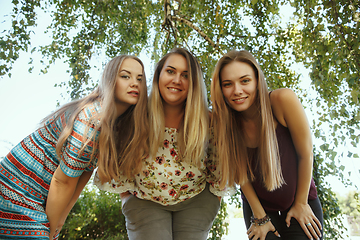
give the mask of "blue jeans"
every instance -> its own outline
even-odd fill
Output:
[[[265,211],[271,219],[272,223],[281,236],[280,238],[273,233],[269,231],[266,237],[266,240],[309,240],[302,228],[295,218],[291,218],[290,227],[288,228],[285,221],[287,214],[290,209],[281,212],[277,212]],[[320,222],[323,228],[323,214],[321,205],[320,201],[317,197],[316,199],[307,201],[309,204],[313,212]],[[247,201],[243,201],[243,211],[246,227],[248,230],[251,224],[250,221],[250,217],[252,216],[252,212],[250,206]],[[323,239],[323,230],[321,231],[321,240]]]

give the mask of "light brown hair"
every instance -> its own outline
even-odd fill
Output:
[[[222,174],[221,185],[223,187],[227,184],[231,185],[234,183],[241,185],[249,181],[253,181],[255,177],[249,157],[242,128],[242,123],[241,114],[231,108],[225,101],[221,86],[221,70],[228,64],[234,61],[243,62],[248,64],[253,68],[257,81],[257,93],[255,103],[258,109],[260,118],[260,124],[258,153],[258,157],[255,161],[260,170],[262,181],[265,187],[270,191],[280,187],[284,182],[282,175],[277,141],[274,124],[274,120],[267,85],[262,70],[253,55],[247,51],[235,51],[233,50],[224,55],[217,63],[213,75],[211,85],[211,98],[213,106],[212,111],[213,111],[211,125],[213,128],[217,151],[220,163],[220,170]]]
[[[74,122],[79,113],[90,104],[98,100],[101,105],[101,111],[93,116],[89,121],[83,137],[83,145],[79,154],[79,157],[87,145],[94,140],[97,130],[101,129],[99,134],[98,141],[94,143],[93,151],[91,157],[91,161],[94,157],[98,158],[98,170],[99,177],[102,182],[108,182],[113,179],[117,180],[122,174],[130,178],[141,170],[142,159],[148,154],[148,136],[147,93],[146,80],[143,63],[139,58],[129,55],[121,55],[114,58],[107,63],[103,72],[101,80],[97,88],[87,96],[81,99],[75,100],[65,105],[44,119],[43,123],[52,118],[56,120],[60,116],[66,112],[70,115],[65,127],[61,133],[56,146],[56,152],[61,159],[63,146],[73,129]],[[133,59],[140,63],[143,69],[142,76],[142,80],[139,85],[140,95],[137,104],[129,107],[121,116],[117,117],[116,113],[115,96],[115,88],[117,76],[122,63],[126,59]],[[94,129],[93,134],[88,137],[88,131],[92,124]]]

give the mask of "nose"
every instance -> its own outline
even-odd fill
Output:
[[[235,84],[235,89],[234,94],[237,95],[241,95],[243,93],[243,89],[241,85],[242,84],[237,84],[239,83]]]
[[[172,81],[174,84],[180,84],[181,80],[181,75],[179,74],[175,74]]]
[[[131,87],[138,87],[139,83],[138,79],[136,78],[132,78]]]

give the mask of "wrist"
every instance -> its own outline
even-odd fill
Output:
[[[267,215],[265,211],[260,211],[258,212],[253,212],[253,217],[259,219],[263,218]]]
[[[307,200],[303,201],[305,200],[295,199],[294,203],[292,204],[295,205],[307,205],[308,204]]]
[[[264,225],[270,221],[271,221],[271,219],[266,213],[265,217],[258,219],[260,218],[256,218],[253,216],[251,217],[250,222],[256,226],[260,226]]]
[[[295,196],[294,203],[295,204],[306,205],[308,202],[308,196],[309,198],[308,194],[304,194],[304,192],[309,192],[309,189],[301,191],[299,190],[297,191]]]

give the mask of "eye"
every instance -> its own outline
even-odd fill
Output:
[[[222,87],[226,87],[224,88],[232,86],[232,83],[230,82],[223,82],[222,85]]]
[[[166,72],[170,74],[174,74],[174,70],[171,69],[167,69]]]
[[[141,82],[142,81],[142,77],[140,77],[138,78],[136,79]]]
[[[241,82],[245,84],[250,82],[250,79],[243,79]]]
[[[121,75],[120,77],[127,80],[128,79],[130,79],[130,76],[128,75]]]
[[[183,73],[182,76],[183,78],[188,79],[188,74],[187,73]]]

